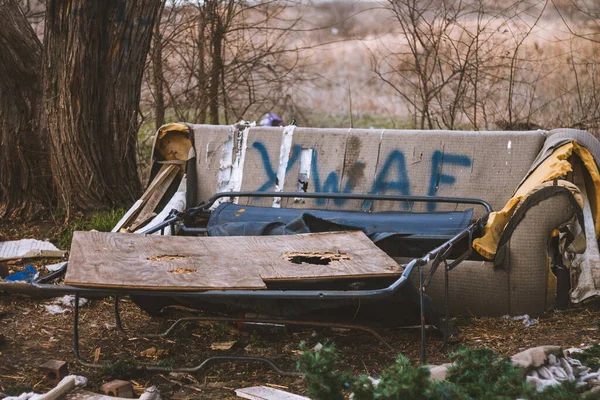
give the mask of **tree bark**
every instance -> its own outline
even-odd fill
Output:
[[[27,219],[33,218],[38,211],[51,203],[50,192],[51,180],[48,157],[40,129],[41,87],[42,46],[18,4],[16,0],[0,0],[0,217],[23,217]]]
[[[160,16],[158,17],[154,27],[154,33],[152,57],[152,64],[155,95],[155,119],[156,129],[165,124],[165,112],[164,91],[163,89],[164,81],[162,59],[162,36],[160,26]],[[162,12],[162,5],[161,7],[161,14]]]
[[[50,0],[47,5],[46,15],[43,71],[44,83],[44,102],[51,154],[51,166],[61,205],[68,211],[74,208],[84,210],[99,209],[132,202],[138,195],[141,188],[136,165],[136,147],[139,124],[138,113],[142,76],[161,0]]]
[[[198,24],[198,36],[197,40],[198,54],[198,67],[197,76],[199,92],[199,115],[198,119],[201,124],[206,123],[208,103],[209,96],[207,92],[208,84],[207,85],[205,61],[206,53],[206,39],[205,34],[207,23],[207,14],[201,7]]]
[[[210,16],[212,26],[211,32],[212,62],[210,74],[209,101],[209,105],[210,123],[214,125],[219,125],[219,94],[221,82],[221,75],[223,72],[222,45],[224,34],[224,29],[221,15],[219,12],[219,1],[206,1],[209,8],[208,16]]]

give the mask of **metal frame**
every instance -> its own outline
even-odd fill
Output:
[[[242,192],[223,192],[215,194],[205,203],[200,204],[199,206],[187,209],[185,212],[174,212],[163,222],[152,227],[146,229],[141,232],[143,234],[151,234],[160,231],[163,233],[164,228],[170,226],[172,230],[177,224],[189,232],[200,233],[205,233],[207,229],[197,228],[192,228],[185,226],[185,222],[189,220],[199,213],[209,211],[220,198],[253,197],[266,198],[268,197],[312,199],[334,199],[375,201],[404,201],[415,202],[438,203],[469,204],[481,206],[485,208],[486,212],[485,219],[492,211],[490,204],[481,199],[472,198],[450,197],[395,195],[365,194],[339,193],[301,192],[260,192],[244,191]]]
[[[469,226],[452,238],[420,258],[415,258],[407,264],[401,276],[386,288],[363,290],[223,290],[186,291],[109,288],[90,288],[61,285],[35,284],[38,288],[59,293],[75,293],[75,301],[73,327],[73,348],[77,362],[88,367],[102,367],[81,358],[79,347],[79,297],[86,294],[115,296],[115,318],[117,327],[122,333],[126,334],[122,326],[119,310],[119,295],[141,295],[192,298],[200,299],[211,298],[294,299],[319,299],[324,301],[346,299],[383,299],[397,292],[406,284],[412,271],[417,268],[419,276],[419,288],[421,344],[420,355],[422,365],[426,362],[424,300],[424,293],[439,265],[444,262],[445,284],[445,314],[443,347],[447,343],[449,314],[449,272],[472,254],[472,242],[475,232],[479,230],[492,209],[488,203],[479,199],[425,196],[400,196],[332,193],[261,192],[229,192],[215,194],[208,202],[183,212],[172,213],[166,221],[142,232],[147,234],[162,231],[168,226],[182,226],[200,212],[208,211],[220,197],[288,197],[399,201],[432,202],[470,204],[482,206],[486,211],[485,216]],[[387,347],[393,349],[379,334],[372,329],[361,325],[352,325],[300,320],[231,318],[225,317],[192,317],[178,320],[163,333],[146,337],[163,337],[171,333],[178,324],[190,320],[257,322],[336,327],[362,330],[370,333]],[[282,370],[271,360],[261,357],[237,356],[215,356],[207,358],[195,367],[176,368],[156,366],[136,365],[137,368],[152,371],[198,372],[212,362],[229,361],[262,362],[281,375],[297,375],[297,373]],[[467,250],[455,260],[448,264],[447,258],[456,244],[465,239],[469,242]],[[431,269],[429,274],[424,280],[423,267],[431,262]],[[206,230],[196,229],[200,233]]]

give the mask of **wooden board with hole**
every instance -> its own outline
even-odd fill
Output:
[[[362,277],[398,276],[402,273],[402,267],[370,241],[364,233],[358,231],[273,236],[185,237],[93,232],[74,232],[65,284],[73,286],[168,290],[244,289],[265,289],[268,281],[284,281]]]

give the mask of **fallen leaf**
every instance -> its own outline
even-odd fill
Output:
[[[154,358],[159,357],[168,353],[168,351],[164,349],[156,349],[155,347],[151,347],[141,352],[140,355],[146,357],[150,358]]]
[[[151,347],[141,352],[140,353],[141,356],[148,357],[153,357],[157,354],[157,350],[155,347]]]

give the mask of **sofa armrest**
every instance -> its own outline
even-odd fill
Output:
[[[555,285],[549,285],[549,278],[551,273],[547,251],[549,238],[554,230],[569,222],[574,215],[581,216],[580,206],[568,187],[560,186],[546,186],[537,188],[525,199],[516,211],[502,233],[494,262],[495,268],[501,268],[508,273],[509,285],[509,305],[511,314],[516,315],[527,313],[536,315],[541,313],[554,306],[556,291]]]

